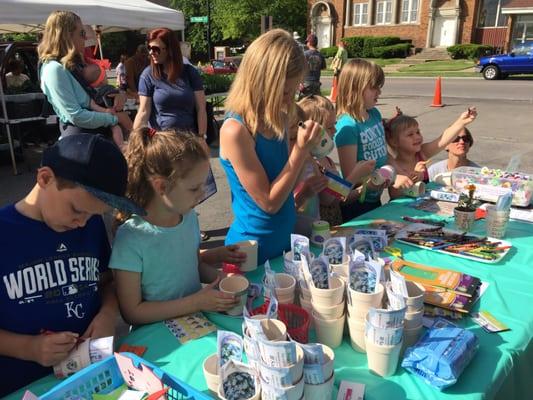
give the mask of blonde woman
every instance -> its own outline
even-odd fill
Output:
[[[64,136],[80,132],[109,134],[108,128],[118,124],[117,116],[110,113],[92,111],[89,109],[90,97],[87,90],[79,81],[84,63],[84,53],[86,34],[80,17],[71,11],[55,11],[48,17],[42,40],[38,47],[39,60],[42,65],[40,70],[41,82],[41,88],[54,109],[59,118],[61,135]],[[125,95],[117,93],[114,97],[114,111],[120,111],[126,99]]]
[[[361,184],[361,171],[355,172],[362,167],[359,161],[370,160],[364,168],[369,175],[374,168],[379,168],[387,163],[388,156],[384,129],[381,115],[376,106],[384,81],[384,73],[379,65],[362,59],[353,59],[344,65],[339,76],[339,87],[338,96],[336,101],[337,111],[336,133],[334,138],[338,151],[341,170],[343,177],[355,184]],[[380,199],[383,187],[378,187],[368,184],[364,198],[361,202],[340,205],[344,222],[348,221],[381,205]]]
[[[220,159],[228,179],[232,195],[233,222],[226,237],[226,245],[249,239],[257,240],[259,245],[258,258],[259,265],[266,260],[281,255],[283,251],[290,247],[290,235],[294,226],[296,215],[293,194],[293,190],[299,174],[311,148],[319,142],[320,126],[309,120],[299,129],[293,150],[289,156],[287,138],[288,115],[294,105],[294,96],[303,72],[300,67],[305,61],[303,52],[289,33],[283,30],[276,29],[263,34],[250,45],[244,56],[226,102],[227,116],[220,133]]]

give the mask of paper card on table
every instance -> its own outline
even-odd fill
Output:
[[[147,366],[141,363],[140,363],[138,369],[133,363],[132,359],[119,353],[115,353],[115,358],[119,369],[125,382],[130,388],[150,394],[162,390],[164,387],[159,377]]]
[[[301,287],[308,289],[312,283],[312,277],[310,271],[308,258],[304,257],[301,262],[301,268],[303,279],[299,282]]]
[[[231,359],[233,360],[240,361],[242,360],[243,348],[243,340],[241,336],[233,332],[222,330],[217,330],[217,351],[220,368],[227,362]]]
[[[328,170],[324,170],[323,174],[327,179],[327,185],[323,192],[329,194],[334,197],[338,198],[339,200],[344,201],[348,196],[353,186],[351,182],[343,179],[338,175]]]
[[[291,249],[293,258],[293,261],[301,261],[304,254],[309,252],[310,240],[305,236],[297,234],[290,234],[291,245]]]
[[[146,352],[147,348],[148,347],[137,345],[131,345],[124,343],[119,347],[118,351],[121,352],[129,352],[135,354],[140,357]]]
[[[114,339],[113,335],[108,337],[99,338],[95,339],[91,339],[89,343],[89,348],[91,363],[97,362],[109,357],[113,354],[113,347]]]
[[[314,286],[319,289],[329,289],[329,264],[327,256],[321,256],[311,261],[310,268],[310,272]]]
[[[344,260],[344,256],[346,253],[346,238],[342,237],[336,237],[328,239],[324,242],[323,249],[323,253],[328,259],[330,264],[342,264]]]
[[[336,400],[364,400],[365,385],[364,384],[347,381],[341,381],[338,393]]]
[[[265,273],[263,281],[264,285],[263,289],[264,291],[264,297],[269,298],[271,295],[271,293],[275,293],[276,284],[275,273],[271,268],[269,260],[267,260],[264,264]]]
[[[472,320],[479,325],[486,331],[490,333],[494,333],[507,331],[511,329],[503,323],[497,320],[490,312],[486,311],[479,311],[481,312],[472,314]]]
[[[197,313],[186,316],[163,321],[165,325],[176,338],[183,344],[191,340],[202,337],[212,332],[216,331],[216,326],[214,325],[204,317],[202,313]]]

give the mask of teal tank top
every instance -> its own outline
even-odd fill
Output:
[[[258,205],[246,191],[239,180],[231,163],[227,160],[220,158],[221,163],[227,177],[232,197],[232,208],[234,215],[234,220],[231,225],[225,240],[225,244],[232,244],[244,240],[258,240],[258,263],[263,264],[266,260],[281,256],[284,250],[290,250],[290,235],[293,231],[296,218],[294,199],[292,191],[277,213],[270,214],[261,209]],[[289,156],[287,140],[268,139],[258,132],[255,137],[255,149],[257,156],[267,175],[269,182],[273,182],[285,166]],[[226,118],[234,118],[242,124],[242,118],[235,114],[227,114]]]

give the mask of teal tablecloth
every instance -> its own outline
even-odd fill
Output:
[[[512,330],[496,334],[488,334],[467,317],[458,324],[472,331],[478,336],[480,345],[478,353],[455,385],[441,392],[427,385],[423,381],[398,367],[396,374],[389,378],[378,377],[367,370],[366,355],[353,351],[349,343],[349,333],[345,332],[344,343],[335,350],[335,384],[337,389],[341,380],[348,380],[366,384],[365,400],[386,399],[400,400],[405,399],[490,399],[494,398],[510,400],[533,398],[531,382],[533,378],[533,347],[531,343],[533,328],[533,225],[511,220],[505,239],[512,242],[513,248],[503,260],[496,264],[485,264],[399,244],[407,260],[462,271],[476,276],[489,283],[488,289],[475,306],[474,310],[488,310],[499,320],[506,324]],[[161,322],[136,329],[121,342],[148,346],[144,358],[200,390],[207,390],[202,371],[203,360],[216,351],[216,333],[181,345]],[[402,215],[428,218],[428,214],[406,206],[410,200],[397,200],[365,215],[347,225],[363,225],[377,218],[400,220]],[[241,333],[241,319],[208,313],[209,318],[223,329],[228,329]],[[38,395],[59,382],[50,376],[36,382],[28,387]],[[484,234],[485,225],[484,221],[476,221],[474,233]],[[259,281],[262,277],[262,268],[249,274],[250,280]],[[278,271],[282,269],[282,261],[280,257],[271,264]],[[7,398],[20,399],[23,389]]]

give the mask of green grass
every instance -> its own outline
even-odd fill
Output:
[[[468,72],[463,70],[471,68],[475,66],[474,62],[466,60],[450,60],[448,61],[432,61],[419,64],[410,65],[400,69],[399,68],[399,72],[436,72],[434,71],[444,72],[459,71]]]
[[[381,66],[382,67],[388,65],[400,63],[402,59],[401,58],[381,59],[377,59],[369,58],[366,60],[372,61]],[[321,76],[333,76],[333,70],[329,69],[329,65],[331,64],[332,59],[327,59],[327,69],[326,69],[321,72]]]
[[[392,72],[386,73],[386,76],[394,76],[417,77],[439,77],[437,76],[444,77],[472,77],[476,78],[477,77],[481,78],[481,74],[474,72],[449,71],[448,71],[421,71],[417,72]]]

